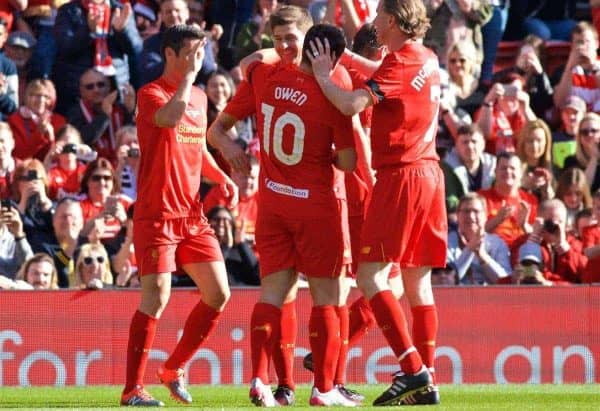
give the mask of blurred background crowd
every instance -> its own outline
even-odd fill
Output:
[[[316,22],[328,22],[341,27],[352,50],[375,60],[383,55],[369,22],[374,18],[378,0],[129,0],[0,0],[0,289],[95,289],[139,286],[132,240],[132,214],[135,203],[139,153],[135,123],[136,90],[162,74],[160,45],[163,29],[186,22],[200,25],[210,36],[197,84],[207,92],[209,125],[228,103],[242,78],[238,62],[257,49],[273,47],[268,17],[281,3],[307,7]],[[437,145],[445,175],[450,228],[447,267],[434,271],[435,284],[536,284],[549,285],[600,282],[600,115],[600,62],[599,58],[600,0],[424,0],[432,25],[423,42],[437,52],[443,71]],[[222,246],[231,285],[258,286],[259,257],[253,248],[259,166],[255,122],[250,118],[236,124],[236,141],[246,149],[252,165],[250,177],[230,172],[240,191],[240,202],[234,208],[208,180],[201,187],[204,211]],[[175,287],[193,285],[187,276],[172,276]],[[229,166],[214,152],[224,170]]]

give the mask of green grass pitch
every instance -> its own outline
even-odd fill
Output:
[[[600,410],[600,385],[442,385],[440,389],[442,404],[435,407],[415,407],[419,409],[452,410],[508,410],[512,411],[531,410]],[[83,410],[100,409],[124,409],[117,406],[121,387],[109,386],[95,386],[91,387],[32,387],[28,388],[8,387],[0,387],[0,409],[27,409],[38,410],[79,409]],[[194,398],[194,404],[187,406],[179,405],[169,398],[167,390],[161,386],[147,386],[148,390],[156,397],[164,401],[167,409],[220,410],[248,409],[255,408],[248,400],[248,388],[244,386],[191,386],[190,391]],[[383,385],[351,386],[359,390],[368,397],[362,409],[376,409],[369,406],[370,402],[387,387]],[[293,409],[311,409],[308,405],[309,386],[300,386],[297,391],[297,402]]]

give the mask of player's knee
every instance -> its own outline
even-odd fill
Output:
[[[211,307],[221,312],[225,306],[230,298],[231,294],[229,289],[225,289],[221,289],[213,293],[209,296],[203,297],[204,302]]]

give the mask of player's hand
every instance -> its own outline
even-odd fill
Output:
[[[232,141],[218,148],[220,148],[221,153],[232,169],[241,173],[245,175],[249,175],[251,168],[246,152],[237,144]]]
[[[236,184],[228,177],[226,177],[225,181],[219,185],[220,189],[223,194],[228,200],[227,207],[231,209],[237,205],[239,200],[238,192],[238,188]]]
[[[333,59],[328,39],[324,39],[324,43],[317,37],[314,41],[310,41],[310,46],[306,53],[308,58],[312,65],[313,73],[316,78],[328,78],[333,67]]]
[[[204,47],[206,43],[207,39],[205,37],[204,39],[197,41],[195,45],[189,50],[185,57],[186,65],[186,69],[187,75],[192,76],[194,80],[196,76],[201,69],[204,57]]]

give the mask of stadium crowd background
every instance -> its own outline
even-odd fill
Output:
[[[367,22],[374,17],[377,0],[236,0],[140,0],[129,3],[105,0],[1,0],[0,5],[0,177],[0,289],[25,289],[138,287],[132,241],[132,221],[139,153],[135,124],[136,89],[159,76],[163,68],[159,50],[162,30],[185,21],[203,26],[211,37],[197,82],[207,92],[209,124],[226,105],[241,80],[240,59],[258,49],[273,46],[267,17],[282,3],[308,7],[315,22],[326,21],[340,26],[354,50],[377,59],[381,55]],[[444,68],[437,145],[446,178],[450,233],[447,267],[433,272],[435,284],[531,284],[558,285],[600,282],[600,115],[600,61],[597,54],[600,23],[600,0],[588,1],[424,0],[433,24],[424,41],[435,50]],[[204,210],[222,246],[231,285],[259,285],[259,259],[253,247],[258,171],[256,128],[252,118],[237,123],[235,140],[247,150],[252,166],[250,177],[231,172],[240,189],[240,203],[234,206],[205,180],[200,191]],[[173,276],[174,286],[194,285],[187,276]]]

